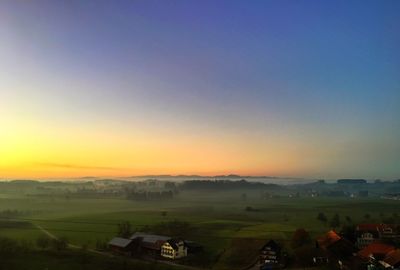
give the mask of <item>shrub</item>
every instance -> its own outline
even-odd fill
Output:
[[[49,247],[50,245],[50,239],[47,237],[43,235],[36,239],[36,246],[40,248],[41,249],[45,249]]]
[[[68,240],[64,237],[62,237],[58,239],[53,239],[52,242],[52,246],[54,250],[61,251],[66,250],[68,246]]]

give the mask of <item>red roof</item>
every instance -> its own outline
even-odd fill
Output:
[[[379,242],[374,242],[364,248],[358,252],[358,255],[363,258],[368,258],[372,255],[375,256],[379,255],[384,256],[391,252],[395,250],[395,247],[391,245]]]
[[[390,224],[377,224],[368,223],[364,224],[359,224],[356,229],[360,231],[382,231],[389,228],[393,229],[394,226]]]
[[[388,253],[386,257],[385,257],[383,261],[388,264],[392,266],[394,266],[398,264],[400,264],[400,249],[399,249],[392,251]]]
[[[357,230],[364,231],[371,231],[378,230],[378,227],[382,224],[360,224],[357,226]]]
[[[341,237],[334,231],[332,230],[328,232],[323,236],[317,239],[317,241],[320,247],[325,248],[331,245],[341,239]]]

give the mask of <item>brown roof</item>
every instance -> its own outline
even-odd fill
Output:
[[[108,244],[112,246],[123,248],[127,247],[132,241],[133,240],[117,237],[116,237],[112,239]]]
[[[160,250],[162,245],[168,240],[172,238],[166,236],[149,234],[140,232],[135,232],[130,238],[131,240],[135,240],[140,241],[141,248],[142,247],[147,248],[149,249]]]
[[[151,242],[143,242],[141,243],[141,247],[148,248],[146,249],[160,250],[162,245],[167,241],[159,240],[153,243]]]
[[[396,249],[388,253],[384,259],[382,260],[386,263],[392,266],[394,266],[400,264],[400,249]]]
[[[389,253],[395,250],[395,247],[391,245],[379,242],[374,242],[364,248],[358,252],[358,255],[361,257],[366,259],[370,257],[371,255],[376,256],[385,256]]]

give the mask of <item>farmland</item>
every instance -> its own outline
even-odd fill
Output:
[[[99,243],[106,243],[117,234],[118,223],[129,221],[135,231],[154,231],[164,233],[162,224],[177,222],[185,224],[185,228],[173,233],[199,243],[204,247],[207,267],[215,269],[241,269],[255,261],[258,249],[269,239],[274,239],[283,244],[290,254],[290,240],[296,228],[305,228],[314,238],[330,229],[329,225],[316,219],[317,215],[322,212],[330,219],[337,212],[344,224],[346,216],[350,218],[352,223],[365,222],[381,222],[383,218],[395,216],[400,206],[400,201],[385,200],[375,196],[365,198],[335,197],[286,196],[288,191],[279,190],[273,193],[277,196],[263,197],[259,189],[221,190],[184,190],[179,192],[171,199],[161,201],[157,200],[151,201],[129,200],[125,197],[117,194],[112,196],[98,194],[94,196],[69,193],[67,197],[64,193],[55,191],[37,192],[37,187],[22,189],[2,189],[0,196],[0,213],[3,213],[0,225],[0,236],[33,243],[44,233],[38,229],[38,225],[58,237],[64,237],[73,245],[95,249]],[[75,187],[72,183],[68,187]]]

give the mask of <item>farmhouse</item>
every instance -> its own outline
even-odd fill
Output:
[[[350,265],[354,265],[355,261],[357,260],[355,256],[356,249],[351,242],[339,236],[335,231],[331,230],[323,236],[317,239],[317,247],[321,248],[327,251],[328,255],[329,261],[334,263],[340,269],[345,269],[350,266],[350,269],[357,269]]]
[[[135,232],[130,238],[130,240],[133,240],[139,243],[140,249],[141,252],[154,255],[159,254],[160,254],[162,245],[166,242],[171,239],[170,237],[166,236],[156,235],[143,233],[141,232]]]
[[[111,251],[125,255],[132,255],[133,248],[134,242],[133,240],[117,237],[116,237],[112,239],[108,244],[111,250]]]
[[[376,241],[359,251],[357,255],[361,259],[362,259],[367,266],[368,269],[400,269],[400,250],[396,249],[392,244]]]
[[[394,251],[395,251],[395,247],[392,245],[380,242],[376,242],[372,243],[364,248],[358,252],[358,256],[364,259],[369,260],[380,260],[384,259],[387,255],[388,254]]]
[[[359,224],[356,228],[357,247],[359,248],[363,248],[368,245],[372,243],[374,241],[379,238],[379,233],[378,228],[379,224]]]
[[[161,256],[172,259],[178,259],[187,256],[188,250],[187,246],[185,245],[184,241],[175,239],[171,239],[169,240],[168,240],[162,245],[161,250]]]
[[[281,246],[273,240],[271,240],[268,242],[261,248],[260,253],[260,268],[261,270],[266,269],[272,269],[283,268],[284,266]]]
[[[163,258],[178,259],[187,256],[189,248],[189,246],[192,248],[191,252],[194,253],[202,250],[201,246],[194,242],[187,242],[191,245],[189,245],[188,246],[184,240],[172,239],[171,237],[159,235],[136,232],[128,239],[117,237],[112,239],[108,244],[112,252],[129,256],[140,255],[162,256]]]
[[[387,224],[359,224],[356,228],[357,247],[361,249],[367,246],[372,243],[376,240],[388,239],[392,239],[397,237],[397,229],[395,225]]]

